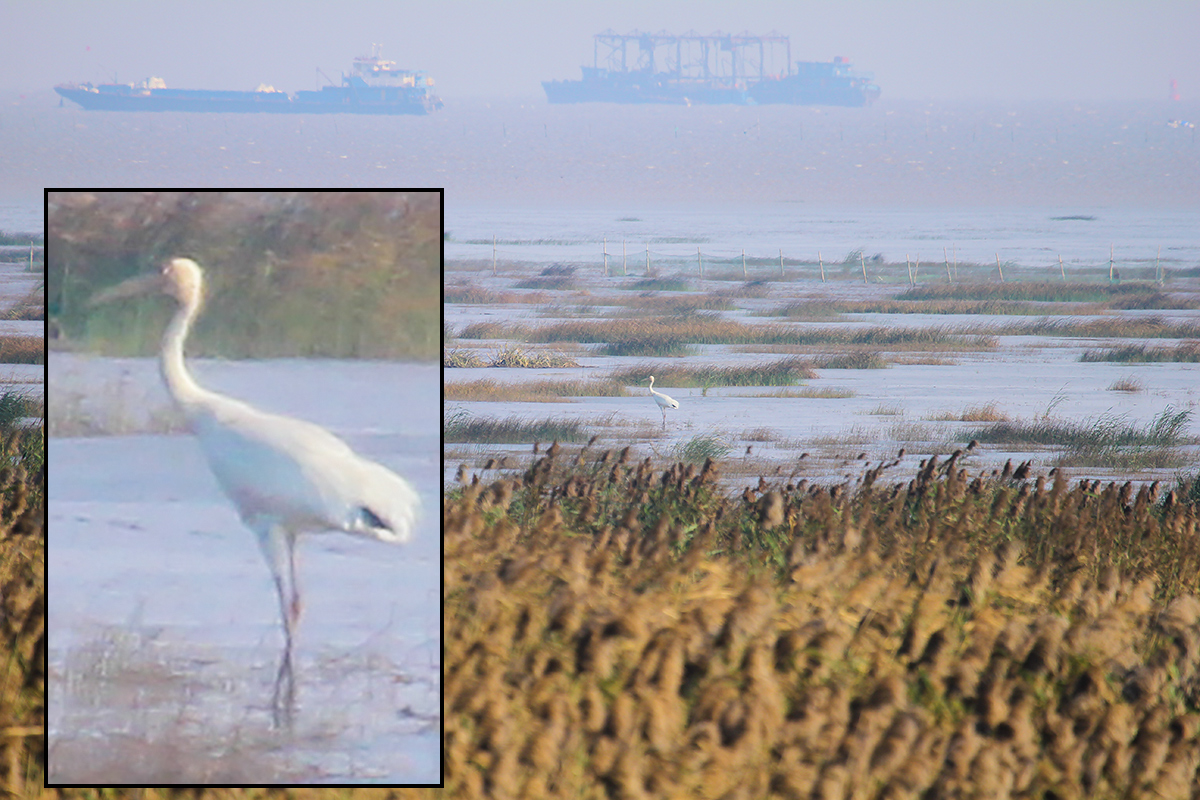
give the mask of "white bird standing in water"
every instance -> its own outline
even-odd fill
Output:
[[[245,525],[255,533],[276,586],[286,641],[280,679],[287,677],[290,695],[291,651],[302,602],[295,572],[296,539],[300,533],[339,531],[399,544],[409,540],[420,508],[420,499],[409,483],[383,466],[356,455],[344,442],[315,424],[261,411],[247,404],[202,388],[189,373],[183,358],[183,344],[201,305],[204,279],[200,267],[191,259],[177,258],[166,263],[160,274],[134,278],[96,296],[94,303],[105,302],[155,289],[170,295],[180,304],[163,337],[160,368],[168,390],[186,417],[221,488],[233,503]]]
[[[667,408],[678,409],[679,405],[677,401],[663,393],[653,390],[654,376],[649,376],[650,393],[663,414],[663,427],[665,431],[666,423],[665,412]]]

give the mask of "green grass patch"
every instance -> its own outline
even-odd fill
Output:
[[[1200,342],[1185,342],[1173,347],[1149,347],[1138,345],[1087,351],[1081,355],[1080,362],[1086,362],[1148,363],[1155,362],[1200,362]]]
[[[34,233],[12,232],[0,230],[0,245],[15,246],[27,246],[31,244],[40,245],[44,244],[43,234],[39,233]]]
[[[1177,410],[1169,406],[1147,425],[1139,427],[1129,422],[1127,415],[1108,414],[1078,422],[1044,418],[1030,422],[1001,422],[964,435],[982,442],[1018,447],[1032,445],[1047,446],[1064,449],[1059,461],[1062,466],[1087,466],[1120,469],[1142,469],[1181,466],[1186,460],[1177,448],[1190,442],[1183,434],[1191,417],[1190,410]]]
[[[585,441],[588,437],[581,421],[548,417],[538,420],[533,420],[511,417],[502,419],[493,417],[472,417],[469,413],[460,410],[447,415],[443,425],[443,442],[486,444],[513,444],[552,441],[572,442]]]
[[[691,290],[691,284],[687,279],[680,277],[667,277],[650,277],[630,283],[619,288],[637,291],[661,291],[682,292]]]
[[[0,396],[0,429],[11,429],[20,418],[39,417],[43,415],[44,405],[37,399],[25,393],[13,390],[5,390]]]
[[[648,384],[649,375],[655,375],[657,385],[684,388],[701,388],[706,389],[721,386],[788,386],[817,377],[811,361],[796,356],[777,361],[738,367],[654,365],[644,364],[615,372],[612,378],[626,385]]]
[[[949,300],[1065,302],[1083,302],[1104,303],[1120,298],[1127,299],[1139,296],[1151,296],[1157,294],[1156,287],[1146,284],[1103,284],[1044,281],[1038,282],[974,283],[922,284],[897,295],[897,300]]]
[[[1047,312],[1044,306],[1019,301],[946,299],[932,300],[884,300],[867,301],[805,301],[788,304],[763,312],[762,316],[776,316],[799,320],[827,318],[831,315],[849,313],[963,315],[1043,315]]]
[[[682,346],[693,344],[757,345],[863,345],[976,349],[995,347],[995,339],[988,335],[958,334],[943,326],[909,327],[880,326],[865,328],[833,327],[817,328],[788,325],[749,325],[715,315],[698,314],[686,317],[564,322],[536,328],[514,325],[489,327],[493,335],[501,329],[511,338],[522,338],[531,342],[569,342],[616,344],[623,342],[652,342],[656,348],[665,348],[672,343]],[[459,334],[461,338],[475,338],[476,326],[472,325]]]
[[[701,463],[710,458],[714,460],[724,458],[732,450],[732,446],[719,434],[703,434],[692,438],[678,448],[680,460],[690,463]]]
[[[1113,318],[1086,320],[1041,319],[1036,321],[1003,325],[990,330],[997,335],[1033,335],[1090,338],[1129,338],[1134,339],[1153,338],[1200,339],[1200,323],[1171,323],[1160,316],[1132,318]]]
[[[865,350],[856,352],[838,355],[822,356],[815,359],[817,367],[827,369],[883,369],[889,366],[887,362],[879,353]]]

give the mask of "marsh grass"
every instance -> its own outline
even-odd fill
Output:
[[[549,291],[561,291],[574,289],[578,287],[578,283],[575,277],[576,268],[572,266],[554,265],[541,270],[537,276],[520,281],[515,284],[513,288]]]
[[[1083,466],[1133,470],[1183,466],[1187,459],[1178,449],[1193,442],[1183,435],[1191,416],[1191,410],[1176,410],[1169,406],[1146,425],[1139,427],[1129,421],[1128,415],[1107,414],[1080,422],[1066,421],[1045,417],[1029,422],[1001,422],[972,432],[965,436],[983,442],[1013,446],[1035,445],[1062,449],[1058,463],[1064,466]]]
[[[902,406],[894,404],[889,404],[881,403],[867,413],[871,415],[886,416],[901,416],[905,413]]]
[[[1094,338],[1156,338],[1195,339],[1200,338],[1200,323],[1180,323],[1170,322],[1159,316],[1148,317],[1091,319],[1078,321],[1070,320],[1043,319],[1032,322],[1011,323],[1000,325],[990,329],[991,333],[999,335],[1031,335]]]
[[[930,457],[913,481],[890,484],[883,465],[868,467],[858,480],[829,487],[784,478],[729,496],[718,487],[722,463],[655,465],[621,457],[578,466],[570,449],[557,458],[540,457],[522,477],[451,490],[444,499],[444,754],[446,794],[457,797],[794,797],[835,796],[980,797],[980,787],[1004,786],[1011,796],[1191,796],[1197,770],[1196,683],[1200,678],[1200,540],[1196,512],[1175,491],[1034,477],[1025,464],[990,479],[970,478],[955,460]]]
[[[482,322],[467,324],[458,334],[459,339],[490,339],[519,340],[524,338],[525,328],[514,323]]]
[[[1005,421],[1009,419],[1008,415],[998,410],[996,402],[992,402],[982,405],[968,406],[961,412],[951,412],[947,411],[930,414],[925,418],[934,421],[988,422]]]
[[[848,387],[828,386],[810,386],[796,389],[783,389],[758,395],[764,397],[787,398],[823,399],[844,399],[856,396],[856,392]]]
[[[493,367],[522,368],[571,368],[580,366],[574,359],[564,354],[549,352],[530,352],[518,347],[503,347],[491,356],[488,366]]]
[[[889,365],[886,360],[877,352],[863,350],[857,352],[835,355],[818,356],[814,359],[817,367],[825,369],[886,369]]]
[[[501,418],[491,417],[474,417],[462,409],[446,414],[443,426],[443,441],[478,444],[507,444],[557,441],[572,442],[585,440],[589,437],[581,420],[547,417],[539,420],[514,417]]]
[[[672,292],[683,292],[692,290],[690,280],[680,276],[664,276],[662,277],[650,277],[635,281],[621,287],[632,291],[647,292],[667,291]]]
[[[478,380],[472,381],[443,383],[443,396],[445,400],[501,402],[565,402],[567,398],[580,397],[613,397],[630,396],[623,383],[613,380],[565,380],[511,381]]]
[[[648,313],[652,314],[679,317],[696,314],[702,311],[727,311],[735,309],[735,304],[730,298],[713,293],[678,296],[669,296],[650,294],[619,298],[614,304],[625,307],[625,315],[631,317],[644,316]]]
[[[695,436],[680,445],[678,449],[679,459],[685,462],[695,464],[703,463],[707,459],[721,459],[727,456],[733,447],[725,437],[717,433],[709,433]]]
[[[816,328],[787,325],[748,325],[713,314],[697,314],[671,318],[625,319],[605,321],[571,321],[534,328],[518,325],[469,325],[459,335],[463,338],[507,338],[546,343],[560,341],[587,343],[602,343],[619,350],[623,344],[650,344],[659,349],[674,347],[685,348],[691,345],[839,345],[902,346],[923,348],[952,347],[971,349],[994,346],[994,340],[987,336],[957,334],[942,326],[907,328],[890,327],[850,328],[834,327]]]
[[[13,304],[4,314],[4,319],[28,321],[45,321],[45,288],[44,280],[41,285],[37,286],[24,297]]]
[[[501,291],[491,290],[468,283],[468,284],[445,286],[443,290],[443,301],[449,303],[500,305],[509,304],[539,304],[547,301],[547,296],[541,293]]]
[[[40,400],[28,393],[10,389],[5,389],[0,395],[0,429],[11,429],[22,418],[43,416],[44,407]]]
[[[457,349],[452,350],[443,350],[442,366],[445,368],[481,368],[489,365],[476,352],[468,350]]]
[[[6,735],[0,745],[0,778],[5,788],[20,795],[27,786],[36,794],[44,783],[45,751],[42,733],[45,720],[46,664],[45,518],[46,512],[45,428],[41,425],[26,427],[0,426],[0,658],[3,664],[0,683],[1,725]]]
[[[788,386],[816,377],[812,362],[804,358],[791,357],[772,362],[767,362],[741,367],[719,367],[710,365],[686,366],[642,364],[614,372],[613,379],[628,385],[646,384],[650,375],[654,375],[659,386],[706,389],[725,386]]]
[[[1012,281],[1003,283],[982,283],[970,282],[934,284],[923,284],[909,289],[897,296],[897,300],[940,300],[1005,301],[1072,303],[1110,303],[1115,300],[1129,300],[1133,298],[1160,297],[1156,287],[1150,284],[1126,283],[1113,285],[1096,283],[1037,281]]]
[[[836,314],[915,314],[950,315],[1043,315],[1047,313],[1045,306],[1021,302],[998,300],[894,300],[865,301],[813,300],[792,303],[762,312],[762,316],[777,316],[800,320],[823,319]]]
[[[17,364],[45,364],[45,338],[38,336],[24,336],[10,335],[8,336],[0,336],[0,363]]]
[[[1135,378],[1125,377],[1113,382],[1108,388],[1109,391],[1115,391],[1129,393],[1139,393],[1145,390],[1143,382]]]
[[[1193,363],[1200,362],[1200,341],[1190,341],[1181,343],[1173,347],[1147,347],[1143,345],[1132,345],[1114,348],[1086,351],[1080,357],[1081,362],[1149,363],[1156,362],[1178,362]]]
[[[940,449],[943,445],[948,447],[946,432],[941,426],[933,426],[923,422],[908,420],[894,422],[887,426],[886,433],[888,438],[897,441],[915,443],[934,443]]]

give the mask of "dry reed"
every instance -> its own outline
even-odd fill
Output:
[[[522,474],[454,491],[443,502],[445,549],[445,794],[454,797],[709,797],[1074,796],[1185,795],[1200,775],[1200,528],[1197,508],[1173,491],[1032,477],[1026,464],[988,479],[970,478],[953,457],[928,459],[908,484],[883,485],[884,464],[867,470],[856,485],[764,484],[731,500],[717,490],[717,464],[666,468],[583,450],[539,458]]]

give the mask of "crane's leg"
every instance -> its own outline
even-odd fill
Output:
[[[294,637],[300,614],[300,596],[295,571],[295,536],[270,519],[257,522],[252,526],[273,578],[277,592],[285,636],[285,646],[275,684],[272,705],[276,727],[291,725],[295,710],[295,690],[292,663],[292,654]]]
[[[301,608],[300,594],[295,573],[295,536],[280,525],[272,521],[265,521],[254,526],[260,548],[271,571],[277,592],[288,651],[290,651]]]

